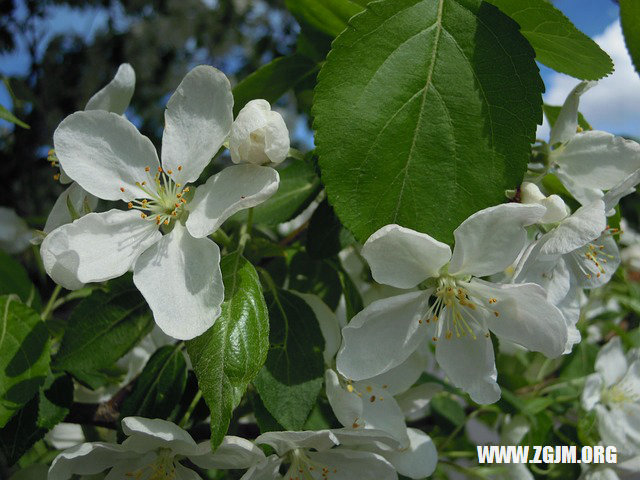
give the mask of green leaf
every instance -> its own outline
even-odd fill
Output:
[[[599,436],[597,426],[597,419],[595,410],[592,410],[579,415],[577,426],[577,434],[580,441],[583,445],[597,445],[599,441]]]
[[[318,295],[333,311],[337,308],[342,292],[341,278],[336,268],[329,262],[325,260],[321,261],[313,261],[305,251],[300,251],[293,256],[289,266],[289,288],[292,290]]]
[[[562,106],[555,106],[544,104],[543,109],[544,113],[548,120],[551,127],[554,126],[560,113]],[[592,130],[591,126],[583,115],[582,113],[578,112],[578,125],[584,130]]]
[[[345,300],[346,314],[348,320],[354,316],[364,308],[363,300],[358,289],[349,275],[342,266],[339,261],[331,261],[330,263],[336,271],[340,282]]]
[[[593,373],[596,357],[599,350],[598,346],[587,342],[581,342],[575,346],[565,363],[560,373],[560,378],[569,379],[580,378]]]
[[[640,74],[640,2],[637,0],[620,0],[620,15],[622,28],[624,35],[627,48],[632,59],[637,72]]]
[[[159,349],[152,355],[136,382],[131,393],[123,403],[120,413],[121,419],[130,416],[141,416],[149,418],[168,418],[178,404],[185,389],[187,377],[187,366],[185,358],[179,345],[167,345]]]
[[[7,109],[4,106],[0,105],[0,119],[13,123],[21,127],[26,129],[30,129],[30,126],[16,117]]]
[[[341,249],[340,234],[342,230],[342,226],[339,220],[334,213],[333,209],[326,199],[318,206],[311,218],[307,232],[306,249],[310,257],[314,259],[319,259],[332,257],[338,254]]]
[[[314,313],[304,300],[296,295],[283,290],[266,294],[271,328],[269,339],[271,344],[265,365],[253,382],[264,405],[277,422],[287,430],[301,430],[315,404],[323,383],[324,363],[323,358],[324,340]]]
[[[293,88],[309,76],[313,75],[320,69],[315,61],[302,54],[294,54],[284,57],[280,57],[263,66],[244,79],[233,89],[234,101],[234,116],[252,99],[264,99],[272,103],[276,101],[290,89]]]
[[[18,296],[13,295],[5,295],[0,297],[0,427],[4,426],[7,422],[21,407],[32,399],[43,384],[49,371],[50,355],[50,342],[49,333],[45,325],[40,319],[39,314],[29,307],[19,302]]]
[[[537,125],[541,120],[541,94],[543,87],[530,45],[519,32],[515,23],[496,8],[479,0],[384,0],[371,3],[366,11],[352,19],[349,28],[337,38],[320,74],[313,107],[319,163],[329,199],[342,223],[362,242],[383,225],[395,223],[426,233],[442,241],[452,243],[454,229],[469,216],[479,210],[503,202],[505,189],[514,189],[520,182],[525,171]]]
[[[135,346],[143,336],[149,332],[153,325],[153,319],[145,301],[128,277],[111,282],[111,289],[107,292],[97,290],[78,304],[71,316],[59,350],[54,359],[54,366],[58,369],[66,371],[73,375],[76,379],[94,389],[99,387],[107,381],[106,371],[112,368],[114,363]]]
[[[38,441],[43,438],[47,430],[38,426],[38,409],[39,401],[38,397],[34,397],[22,408],[16,413],[13,417],[4,427],[0,429],[0,451],[7,461],[9,465],[15,464],[22,456],[27,451]]]
[[[0,251],[0,295],[11,294],[15,294],[19,296],[22,302],[38,311],[41,309],[41,299],[39,293],[31,281],[24,267],[5,252]]]
[[[296,18],[300,22],[311,26],[315,29],[333,37],[341,33],[347,26],[348,20],[355,15],[363,10],[361,0],[286,0],[286,6]]]
[[[253,265],[238,253],[233,253],[224,257],[221,262],[221,267],[225,289],[225,298],[220,316],[211,328],[201,336],[187,343],[187,350],[192,361],[200,388],[211,411],[211,440],[214,450],[219,445],[227,431],[234,410],[238,405],[248,385],[256,376],[264,364],[269,347],[269,318],[258,275]]]
[[[445,393],[441,393],[433,397],[431,401],[431,406],[435,414],[441,416],[453,425],[457,427],[464,424],[466,420],[466,416],[464,410],[458,402],[449,394]]]
[[[38,416],[37,426],[50,431],[54,426],[63,421],[69,412],[73,401],[74,386],[72,378],[69,375],[62,373],[48,375],[43,388],[39,393]]]
[[[595,80],[603,77],[613,72],[613,63],[611,59],[592,39],[576,28],[570,20],[547,0],[488,0],[514,19],[521,26],[521,32],[529,41],[535,50],[537,60],[555,70],[584,80]]]

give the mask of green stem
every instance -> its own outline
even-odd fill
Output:
[[[292,158],[300,160],[303,160],[305,156],[302,152],[294,148],[290,148],[288,154],[288,158]]]
[[[184,428],[202,397],[202,391],[198,390],[184,415],[179,424],[180,428]]]
[[[215,242],[220,243],[229,250],[230,250],[233,244],[233,243],[232,239],[221,229],[219,229],[211,235],[212,238]]]
[[[439,459],[439,463],[449,466],[467,475],[468,477],[486,480],[487,478],[486,476],[472,469],[444,459]]]
[[[246,223],[242,225],[240,232],[240,238],[238,246],[238,251],[240,255],[243,253],[245,246],[247,242],[251,237],[251,233],[253,224],[253,208],[249,209]]]
[[[46,321],[54,310],[56,301],[62,289],[62,285],[56,285],[56,286],[43,311],[40,318],[44,321]]]
[[[59,299],[55,302],[53,306],[52,311],[54,311],[63,305],[71,301],[80,299],[88,297],[97,287],[86,287],[81,289],[74,291],[67,295]]]
[[[544,395],[550,392],[564,388],[570,386],[581,386],[586,381],[586,377],[582,377],[580,378],[576,378],[566,381],[547,386],[538,391],[538,395]]]

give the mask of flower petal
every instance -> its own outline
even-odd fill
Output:
[[[118,277],[128,271],[140,254],[160,239],[161,235],[154,223],[141,219],[137,212],[129,211],[112,210],[102,213],[91,213],[69,224],[63,225],[49,234],[42,243],[41,253],[45,269],[52,279],[66,288],[73,289],[79,283],[98,282]]]
[[[165,128],[162,140],[162,164],[165,171],[171,170],[175,182],[185,184],[195,181],[220,148],[229,134],[233,120],[233,97],[229,81],[224,73],[210,66],[201,65],[194,68],[186,75],[168,102],[165,113]]]
[[[386,393],[394,396],[404,392],[414,385],[428,366],[430,353],[424,348],[418,348],[402,363],[386,372],[371,378],[369,381],[381,386],[385,386]]]
[[[124,459],[137,457],[135,453],[126,451],[122,446],[112,444],[95,442],[97,443],[84,443],[66,450],[57,456],[54,460],[49,470],[48,480],[66,480],[71,478],[73,474],[84,475],[99,473],[106,469],[111,467]]]
[[[484,276],[496,273],[505,269],[514,262],[525,245],[527,233],[524,227],[535,223],[541,219],[546,211],[545,207],[535,204],[526,205],[514,203],[509,203],[487,208],[472,215],[461,224],[454,232],[455,246],[449,268],[449,272],[456,275],[467,274],[478,276]]]
[[[578,112],[580,96],[598,83],[590,80],[581,82],[570,92],[565,101],[553,127],[550,134],[550,145],[554,145],[557,143],[564,143],[568,141],[576,135],[578,126]]]
[[[636,399],[640,398],[640,360],[635,360],[629,367],[625,375],[620,382],[619,388],[632,398]]]
[[[341,334],[339,322],[334,312],[316,295],[293,292],[305,300],[315,314],[325,341],[325,348],[323,353],[324,359],[326,365],[331,365],[336,354],[340,346],[341,340]]]
[[[584,409],[588,411],[593,409],[601,400],[601,394],[604,386],[603,383],[603,379],[601,375],[597,373],[586,376],[586,380],[582,394],[581,403]]]
[[[160,448],[170,449],[174,454],[187,456],[199,453],[198,447],[191,435],[174,423],[160,419],[151,419],[140,417],[127,417],[122,420],[122,427],[124,434],[129,437],[122,443],[122,447],[126,450],[135,452],[139,454],[144,453]]]
[[[539,351],[549,357],[557,357],[564,352],[567,340],[567,326],[561,312],[546,299],[546,292],[537,284],[523,284],[513,285],[495,284],[475,279],[469,285],[469,290],[478,302],[486,307],[485,318],[488,328],[500,337],[521,345],[532,351]],[[490,304],[490,298],[495,300]]]
[[[263,444],[270,445],[281,456],[294,449],[299,448],[309,449],[312,448],[318,451],[323,451],[328,450],[340,443],[337,438],[330,430],[320,430],[316,431],[275,431],[264,433],[255,439],[255,444]]]
[[[174,462],[175,470],[175,480],[202,480],[202,477],[197,473],[178,462]]]
[[[246,473],[242,476],[240,480],[282,480],[283,476],[279,475],[279,470],[282,460],[279,456],[274,454],[257,464],[248,469]]]
[[[262,461],[266,458],[261,449],[252,442],[243,438],[234,436],[225,436],[220,445],[214,452],[211,452],[211,445],[209,441],[205,441],[197,446],[202,454],[198,455],[189,455],[189,459],[197,466],[204,469],[246,469]]]
[[[640,182],[640,169],[638,169],[619,183],[610,189],[602,198],[605,206],[605,210],[608,212],[615,208],[621,198],[635,192],[635,188]]]
[[[595,188],[589,188],[577,181],[572,177],[568,175],[562,170],[556,170],[555,174],[573,197],[582,205],[586,205],[594,201],[602,199],[603,195],[602,190]]]
[[[197,337],[210,328],[221,313],[221,305],[224,298],[224,289],[220,267],[220,254],[218,246],[208,238],[194,239],[181,224],[177,223],[173,231],[164,237],[155,245],[142,254],[134,266],[134,282],[147,301],[154,315],[154,319],[163,332],[177,339],[188,340]]]
[[[438,456],[436,448],[431,438],[425,433],[419,430],[412,428],[408,428],[407,432],[410,442],[408,448],[401,450],[396,450],[380,451],[378,453],[386,458],[394,467],[398,473],[406,477],[417,479],[422,479],[431,475],[437,466]]]
[[[609,387],[620,381],[626,373],[628,365],[625,355],[623,351],[620,337],[617,336],[612,338],[609,342],[602,347],[598,353],[595,364],[595,370],[601,375],[605,382],[605,386]]]
[[[428,309],[428,302],[432,290],[409,293],[374,302],[356,315],[342,331],[343,342],[337,356],[337,369],[344,376],[353,380],[367,379],[385,372],[405,361],[423,342],[428,333],[428,329],[421,320]]]
[[[104,87],[90,98],[85,107],[85,111],[94,110],[102,110],[122,115],[128,107],[134,92],[136,79],[135,72],[129,63],[125,63],[120,65],[114,78]]]
[[[428,382],[416,386],[397,396],[396,399],[405,416],[408,421],[412,421],[417,420],[423,417],[433,396],[443,390],[443,385],[433,382]]]
[[[224,221],[238,211],[256,206],[265,201],[278,190],[279,182],[279,173],[273,168],[254,165],[235,165],[226,168],[217,174],[209,178],[205,184],[198,187],[194,197],[189,205],[190,215],[186,223],[190,233],[197,238],[202,238],[212,233],[220,227]]]
[[[540,253],[545,255],[560,254],[565,254],[577,249],[598,238],[606,227],[606,220],[604,204],[600,199],[581,207],[570,216],[565,219],[555,228],[543,236],[540,241],[541,242]]]
[[[77,183],[73,182],[58,198],[49,214],[43,231],[48,234],[60,226],[70,223],[73,221],[68,204],[70,204],[78,215],[82,216],[90,211],[95,210],[98,202],[98,198],[87,192]]]
[[[370,265],[373,277],[377,282],[399,288],[413,288],[426,279],[437,276],[439,271],[451,259],[451,251],[448,245],[438,241],[428,235],[394,224],[383,226],[372,234],[364,244],[361,253]]]
[[[122,200],[129,201],[135,198],[149,198],[135,183],[147,180],[146,166],[154,171],[159,165],[155,148],[149,139],[139,133],[136,127],[120,115],[99,110],[78,112],[70,115],[63,120],[54,133],[54,143],[57,156],[66,173],[86,190],[96,196],[106,200]]]
[[[309,452],[308,455],[311,461],[323,466],[329,470],[329,477],[332,480],[397,480],[397,474],[394,468],[384,457],[373,453],[340,448],[324,452]],[[322,472],[319,472],[316,476],[319,480]]]
[[[493,347],[490,338],[478,331],[475,339],[470,335],[459,336],[453,335],[449,340],[442,336],[436,344],[436,359],[448,378],[458,387],[468,393],[473,401],[480,404],[488,404],[496,402],[500,397],[500,389],[496,381],[497,377]]]
[[[577,134],[563,146],[553,151],[550,156],[550,161],[555,163],[560,171],[562,171],[583,187],[607,190],[622,181],[640,167],[640,144],[605,132],[593,130]]]
[[[572,272],[575,283],[582,288],[589,289],[595,288],[607,284],[618,268],[621,262],[620,253],[615,239],[606,230],[599,238],[588,244],[571,252],[569,255],[565,255],[567,265]]]

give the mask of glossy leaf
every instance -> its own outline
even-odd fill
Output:
[[[350,18],[363,10],[362,2],[358,0],[286,0],[287,7],[301,23],[307,24],[320,31],[328,35],[335,37],[345,29]]]
[[[620,0],[620,18],[627,48],[632,59],[637,72],[640,74],[640,3],[636,0]]]
[[[265,361],[269,345],[269,319],[266,305],[257,273],[253,265],[236,252],[224,257],[221,262],[221,267],[225,289],[225,298],[220,316],[211,328],[201,336],[187,343],[187,349],[202,392],[207,404],[211,411],[211,441],[214,449],[219,445],[227,431],[233,411],[239,403],[248,385],[258,373]]]
[[[525,171],[537,125],[541,120],[541,94],[543,87],[530,45],[519,32],[517,24],[493,6],[478,0],[384,0],[371,3],[366,11],[351,20],[349,28],[334,41],[333,48],[319,76],[314,108],[317,149],[321,169],[329,200],[344,225],[362,242],[380,227],[394,222],[427,233],[441,241],[452,243],[454,229],[473,212],[504,201],[504,191],[519,184]]]
[[[0,251],[0,295],[11,294],[15,294],[19,296],[22,302],[38,311],[41,309],[41,299],[39,293],[31,281],[24,267],[5,252]]]

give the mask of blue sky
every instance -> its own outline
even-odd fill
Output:
[[[586,95],[583,101],[583,111],[594,127],[609,130],[615,133],[626,133],[640,136],[640,123],[634,113],[640,111],[640,78],[632,76],[628,71],[628,65],[617,66],[617,70],[612,79],[606,80]],[[619,35],[613,27],[618,22],[618,7],[610,0],[555,0],[554,4],[566,14],[578,28],[600,41],[604,42],[603,46],[617,63],[625,63],[624,50],[621,46]],[[88,39],[106,23],[107,16],[99,9],[81,11],[65,7],[50,8],[52,14],[39,27],[47,37],[63,31],[72,31]],[[547,87],[546,102],[560,104],[577,80],[562,76],[541,65],[541,73]],[[0,55],[0,73],[8,75],[24,73],[29,65],[24,45],[20,45],[16,53]],[[10,107],[12,102],[3,87],[0,91],[0,104]],[[544,126],[538,134],[544,137],[548,132]],[[608,112],[602,113],[603,104]],[[19,8],[18,14],[24,14]]]

